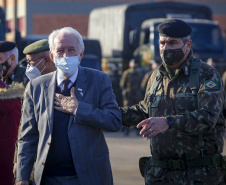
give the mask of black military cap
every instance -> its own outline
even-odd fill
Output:
[[[169,19],[165,21],[158,25],[158,30],[160,35],[163,36],[167,36],[171,37],[180,38],[185,37],[190,35],[192,31],[192,28],[185,22],[179,19]]]
[[[23,53],[26,54],[33,54],[45,51],[49,51],[49,46],[48,41],[47,39],[44,39],[37,41],[31,44],[24,48]]]
[[[6,52],[11,50],[15,48],[16,46],[17,45],[13,42],[5,41],[0,41],[0,52]]]

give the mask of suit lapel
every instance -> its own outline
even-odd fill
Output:
[[[75,95],[78,100],[78,101],[82,101],[85,95],[87,88],[87,74],[86,74],[84,69],[80,66],[79,67],[78,76],[77,76],[75,88]],[[68,130],[70,126],[73,121],[74,115],[71,115],[70,118],[68,128]]]
[[[75,90],[75,94],[78,100],[78,101],[82,101],[84,97],[86,91],[87,85],[87,77],[84,70],[81,66],[79,66],[78,77],[77,75]]]
[[[52,133],[53,126],[53,122],[54,104],[55,91],[56,83],[56,70],[50,78],[48,82],[47,80],[45,91],[44,89],[45,100],[47,115],[47,121],[51,135]]]

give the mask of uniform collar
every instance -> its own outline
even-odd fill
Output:
[[[190,50],[189,54],[186,60],[185,61],[180,67],[178,72],[182,71],[186,77],[187,76],[190,74],[190,69],[192,58],[193,52],[194,51]]]

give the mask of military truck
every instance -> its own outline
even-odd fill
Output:
[[[152,59],[159,59],[158,44],[158,35],[156,31],[156,27],[159,22],[151,22],[152,19],[161,18],[172,18],[172,17],[185,19],[186,18],[190,18],[189,22],[194,28],[194,33],[205,31],[206,28],[210,28],[215,31],[206,34],[202,34],[202,38],[192,38],[196,53],[199,55],[210,54],[209,56],[219,56],[223,55],[221,50],[217,50],[221,47],[223,41],[218,24],[216,22],[212,22],[212,13],[209,7],[202,5],[188,3],[174,2],[147,2],[143,3],[135,3],[104,7],[95,9],[90,13],[88,29],[88,38],[99,40],[102,48],[102,56],[109,62],[121,62],[124,71],[128,66],[128,62],[132,58],[140,59],[140,55],[145,54],[145,60],[148,61],[152,56]],[[212,45],[209,45],[209,43],[215,33],[219,35],[215,38],[219,44],[217,47],[212,50]],[[140,50],[141,51],[149,46],[150,53],[146,52],[140,54]],[[209,24],[205,24],[206,20]],[[207,55],[204,57],[207,58]]]
[[[81,61],[80,65],[84,67],[87,67],[95,69],[102,71],[101,61],[102,61],[101,47],[99,42],[98,40],[83,38],[83,40],[85,48],[83,55],[82,61]]]

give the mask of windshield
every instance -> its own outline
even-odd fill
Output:
[[[220,31],[219,27],[215,25],[201,24],[197,25],[193,24],[190,24],[192,28],[192,31],[191,38],[193,42],[192,44],[192,48],[195,50],[217,50],[222,50],[223,46],[223,42]]]

